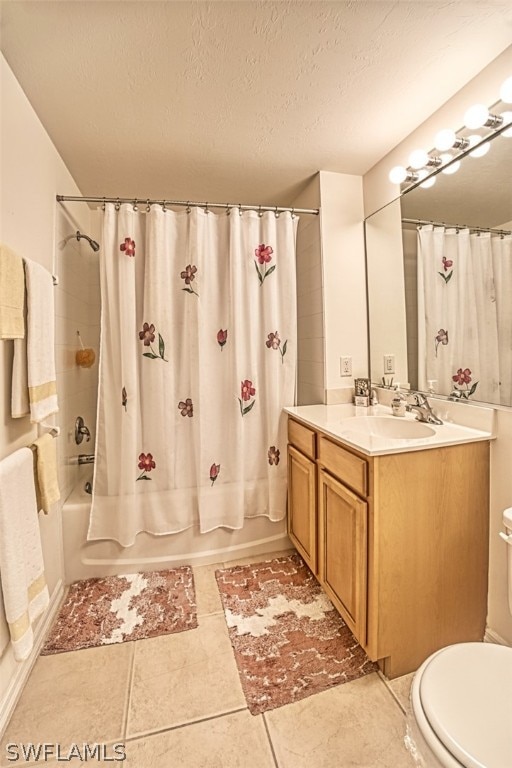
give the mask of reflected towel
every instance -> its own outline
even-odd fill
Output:
[[[54,503],[60,499],[60,492],[58,482],[56,444],[54,439],[50,434],[46,434],[34,441],[33,446],[36,456],[36,487],[37,503],[38,509],[42,509],[46,515]]]
[[[25,337],[24,307],[25,285],[25,278],[22,259],[8,247],[0,244],[0,339],[17,339]]]
[[[49,599],[45,578],[33,472],[33,454],[29,448],[22,448],[0,462],[0,571],[5,613],[9,628],[15,659],[21,661],[29,656],[33,646],[33,622],[47,607]]]
[[[25,355],[23,342],[15,342],[13,370],[12,413],[13,419],[27,414],[24,396],[24,367],[27,371],[28,395],[31,422],[38,423],[58,411],[56,384],[54,338],[54,294],[52,275],[39,264],[25,259],[25,272],[27,296],[27,342]]]

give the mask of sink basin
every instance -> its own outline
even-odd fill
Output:
[[[435,430],[426,424],[413,420],[406,420],[400,417],[357,416],[347,418],[342,420],[341,425],[344,431],[372,436],[395,439],[411,439],[426,438],[435,435]]]

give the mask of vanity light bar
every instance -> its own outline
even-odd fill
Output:
[[[389,180],[395,184],[416,184],[420,181],[420,186],[431,186],[435,180],[435,176],[439,170],[448,173],[455,173],[460,164],[457,160],[458,155],[464,152],[480,139],[484,141],[486,137],[472,136],[468,137],[458,136],[456,132],[451,129],[444,129],[435,136],[435,148],[428,152],[422,149],[414,150],[409,157],[409,166],[396,166],[389,172]],[[469,129],[488,128],[497,133],[509,120],[510,111],[499,115],[492,113],[484,104],[475,104],[467,110],[464,116],[465,127]],[[508,77],[503,83],[500,90],[500,99],[504,104],[512,103],[512,77]],[[476,150],[470,154],[476,157],[481,156],[485,151],[480,153]],[[437,154],[436,152],[446,153],[455,150],[458,154]],[[502,135],[508,136],[512,133],[507,129]]]

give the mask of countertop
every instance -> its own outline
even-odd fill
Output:
[[[459,444],[495,439],[495,411],[491,407],[452,403],[442,400],[436,401],[432,399],[431,404],[435,412],[443,421],[442,425],[425,424],[433,430],[433,434],[426,437],[404,438],[389,437],[371,433],[372,428],[371,417],[379,417],[379,421],[390,419],[394,422],[416,421],[414,413],[408,413],[403,417],[396,417],[391,414],[391,410],[386,404],[367,407],[357,407],[351,404],[335,405],[312,405],[287,407],[283,410],[298,421],[366,455],[373,456],[424,450]],[[363,417],[364,425],[358,421],[358,417]],[[396,425],[388,425],[392,428]]]

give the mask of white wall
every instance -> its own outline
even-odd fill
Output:
[[[507,49],[428,120],[406,138],[364,176],[363,182],[366,217],[398,196],[398,186],[390,184],[388,177],[389,170],[396,165],[406,165],[409,153],[416,148],[432,148],[435,134],[443,128],[452,127],[455,131],[462,126],[465,110],[474,103],[481,102],[489,106],[499,99],[499,86],[512,73],[512,46]],[[512,616],[509,611],[507,599],[507,561],[506,544],[497,536],[502,527],[502,509],[512,505],[512,409],[502,407],[498,412],[498,439],[491,444],[491,494],[488,626],[492,634],[512,645]]]
[[[71,412],[66,407],[72,397],[94,386],[95,371],[77,373],[72,361],[75,344],[72,334],[83,320],[86,333],[96,344],[97,320],[77,295],[94,288],[94,280],[80,270],[80,259],[72,260],[75,250],[71,243],[61,250],[57,248],[56,231],[59,239],[79,228],[88,233],[90,213],[85,205],[76,205],[72,220],[55,201],[56,194],[81,194],[3,57],[0,64],[2,122],[1,131],[1,163],[0,240],[21,255],[38,262],[53,273],[60,271],[61,285],[56,291],[57,386],[61,410],[57,418],[63,434],[58,440],[59,474],[62,497],[66,495],[75,479],[69,463],[69,455],[74,452],[70,447]],[[13,342],[0,342],[0,460],[20,447],[29,445],[37,435],[37,428],[31,425],[28,417],[12,420],[10,414],[11,375]],[[51,609],[55,608],[61,591],[63,574],[60,501],[48,516],[39,515],[46,576],[52,598]],[[0,658],[0,732],[33,662],[32,658],[21,664],[14,661],[10,646],[6,646]],[[47,613],[38,623],[36,641],[40,641]],[[82,401],[73,403],[78,407],[87,407],[91,394],[90,390]],[[0,634],[0,651],[2,639],[7,636],[4,622]],[[71,259],[64,267],[64,262],[70,255]]]

